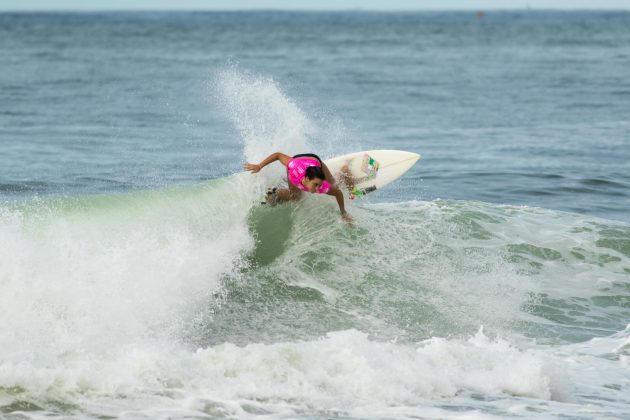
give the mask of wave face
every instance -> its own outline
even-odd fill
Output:
[[[487,413],[580,413],[585,403],[592,404],[592,415],[620,415],[629,403],[625,390],[630,346],[628,286],[630,226],[557,211],[458,201],[365,203],[353,206],[354,229],[337,220],[334,205],[320,196],[273,209],[254,204],[261,191],[247,173],[190,187],[76,199],[41,200],[3,209],[0,219],[1,293],[0,298],[0,402],[3,413],[22,411],[33,418],[51,415],[102,416],[136,412],[141,416],[245,416],[264,413],[274,416],[454,416],[459,405]]]

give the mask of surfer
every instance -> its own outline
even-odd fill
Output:
[[[270,155],[258,164],[246,163],[243,168],[253,174],[258,172],[267,165],[278,160],[287,167],[288,189],[276,188],[268,191],[268,201],[274,203],[284,201],[296,201],[300,199],[303,191],[311,193],[327,194],[335,197],[338,204],[341,216],[345,222],[349,222],[352,220],[350,215],[345,211],[344,199],[342,191],[336,185],[335,179],[328,168],[318,156],[314,154],[299,154],[292,157],[279,152]]]

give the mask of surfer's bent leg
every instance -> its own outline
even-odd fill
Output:
[[[353,189],[355,184],[355,180],[350,171],[348,165],[344,165],[341,169],[340,172],[340,176],[343,183],[351,190]]]
[[[356,180],[352,175],[347,164],[340,169],[340,175],[339,173],[342,183],[348,188],[350,192],[350,198],[351,200],[355,198],[354,193],[353,193]]]
[[[290,184],[288,189],[278,188],[276,191],[277,196],[284,202],[291,201],[297,201],[301,197],[302,191]]]

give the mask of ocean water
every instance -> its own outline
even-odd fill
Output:
[[[630,407],[630,12],[490,12],[486,13],[319,13],[309,12],[0,14],[0,399],[0,418],[380,418],[494,419],[499,418],[628,418]],[[254,175],[241,172],[243,162],[255,162],[278,150],[287,153],[314,152],[324,157],[375,148],[410,150],[424,156],[398,183],[349,205],[353,227],[341,222],[333,199],[311,196],[298,203],[271,208],[257,205],[266,187],[281,182],[282,171],[277,163]]]

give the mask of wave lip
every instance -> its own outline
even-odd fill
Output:
[[[192,187],[105,196],[42,200],[25,203],[0,210],[0,280],[4,292],[0,296],[0,360],[36,360],[77,350],[106,352],[110,347],[180,336],[186,324],[211,301],[212,294],[218,287],[221,274],[232,270],[241,253],[252,245],[246,222],[250,195],[249,184],[237,176]],[[232,201],[220,200],[229,193]]]

